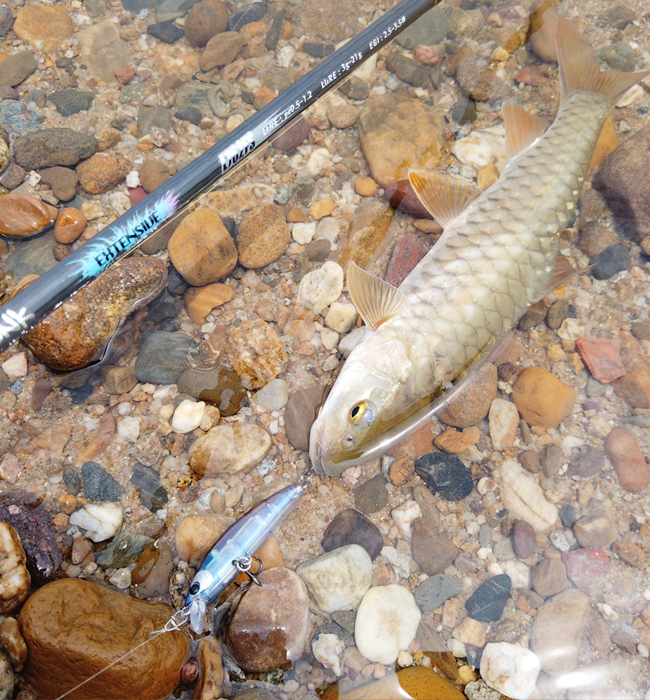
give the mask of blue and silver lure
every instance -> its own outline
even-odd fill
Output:
[[[203,631],[207,606],[216,599],[235,578],[242,571],[247,573],[253,582],[260,584],[250,570],[255,554],[300,501],[305,493],[303,486],[299,484],[293,484],[282,489],[259,503],[226,530],[208,554],[191,582],[184,611],[189,615],[190,624],[195,633],[199,634]]]

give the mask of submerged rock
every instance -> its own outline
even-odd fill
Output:
[[[55,221],[58,213],[55,207],[51,206],[37,198],[26,194],[9,194],[0,197],[0,235],[20,237],[28,237],[40,232]]]
[[[29,592],[31,579],[26,567],[26,556],[19,537],[16,531],[9,523],[0,521],[0,614],[10,613],[21,605],[27,597]]]
[[[162,628],[175,610],[165,605],[143,602],[94,583],[79,579],[63,579],[44,586],[31,596],[23,608],[19,619],[21,630],[29,650],[28,660],[24,671],[26,679],[41,698],[57,697],[97,671],[101,670],[136,645],[150,638],[151,632]],[[178,684],[181,665],[186,657],[189,647],[186,632],[177,631],[157,636],[130,656],[126,666],[138,671],[125,673],[124,664],[109,668],[84,686],[83,697],[89,700],[103,700],[108,696],[136,700],[156,700],[169,694]]]
[[[105,568],[122,568],[133,562],[137,561],[142,553],[149,545],[153,543],[153,539],[137,533],[123,531],[118,534],[107,548],[102,551],[95,556],[96,563]]]

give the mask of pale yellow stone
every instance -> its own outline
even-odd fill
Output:
[[[193,287],[187,290],[184,295],[184,301],[190,318],[197,324],[202,325],[205,321],[206,316],[214,309],[231,300],[234,296],[234,290],[230,286],[220,283],[214,283],[198,288]]]
[[[319,220],[330,215],[336,207],[336,204],[330,199],[319,199],[310,206],[309,211],[311,217],[315,220]]]

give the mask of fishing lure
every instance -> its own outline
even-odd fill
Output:
[[[304,487],[300,484],[293,484],[282,489],[259,503],[226,530],[208,554],[191,582],[184,611],[194,632],[199,634],[203,631],[207,606],[216,599],[237,576],[241,572],[246,573],[254,584],[261,585],[251,570],[255,558],[260,566],[257,575],[261,570],[261,561],[254,555],[300,501],[305,493]]]

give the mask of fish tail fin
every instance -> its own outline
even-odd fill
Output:
[[[613,105],[621,94],[648,75],[650,71],[634,72],[623,72],[615,70],[601,72],[596,58],[590,46],[581,34],[565,20],[560,19],[557,26],[556,37],[560,77],[561,93],[561,101],[563,102],[576,92],[582,91],[599,93],[605,95]]]

